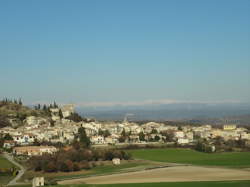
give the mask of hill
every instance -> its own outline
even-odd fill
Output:
[[[33,109],[23,105],[21,100],[17,101],[17,100],[12,101],[12,100],[5,99],[0,101],[0,128],[3,127],[13,125],[11,126],[15,126],[22,125],[24,119],[28,116],[32,116],[49,117],[49,113],[47,111],[43,110],[39,110]]]

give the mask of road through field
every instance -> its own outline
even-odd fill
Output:
[[[14,160],[14,159],[10,154],[6,153],[4,153],[3,156],[8,160],[18,167],[19,167],[20,170],[19,171],[18,175],[7,184],[7,186],[15,185],[19,184],[17,182],[17,180],[19,180],[25,172],[25,168]]]
[[[162,182],[171,182],[194,181],[216,181],[239,180],[250,180],[250,171],[246,170],[221,168],[210,167],[192,166],[174,166],[172,167],[146,170],[142,171],[132,172],[119,174],[115,174],[102,176],[97,176],[85,178],[66,180],[57,182],[60,184],[79,184],[83,183],[92,184],[106,184],[129,183],[139,183]]]

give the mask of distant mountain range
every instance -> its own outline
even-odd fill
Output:
[[[133,106],[123,106],[101,107],[77,107],[77,111],[82,115],[86,117],[91,117],[95,118],[99,120],[123,120],[125,116],[132,121],[146,121],[144,120],[153,121],[179,120],[199,120],[210,119],[231,120],[239,120],[239,116],[243,116],[242,118],[249,122],[248,114],[250,114],[250,103],[221,103],[217,104],[197,103],[180,103],[176,104],[169,104],[155,105]]]

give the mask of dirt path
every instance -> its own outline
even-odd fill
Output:
[[[79,184],[83,183],[92,184],[104,184],[127,183],[138,183],[161,182],[194,181],[213,181],[236,180],[250,180],[250,171],[244,170],[235,169],[217,168],[210,167],[190,166],[173,166],[175,167],[170,167],[157,169],[147,170],[120,174],[116,174],[103,176],[98,176],[78,179],[74,179],[61,181],[57,182],[60,184]]]

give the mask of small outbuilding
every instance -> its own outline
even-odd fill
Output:
[[[35,187],[44,186],[44,177],[34,177],[32,181],[32,187]]]
[[[112,161],[114,165],[120,165],[120,158],[113,158]]]

